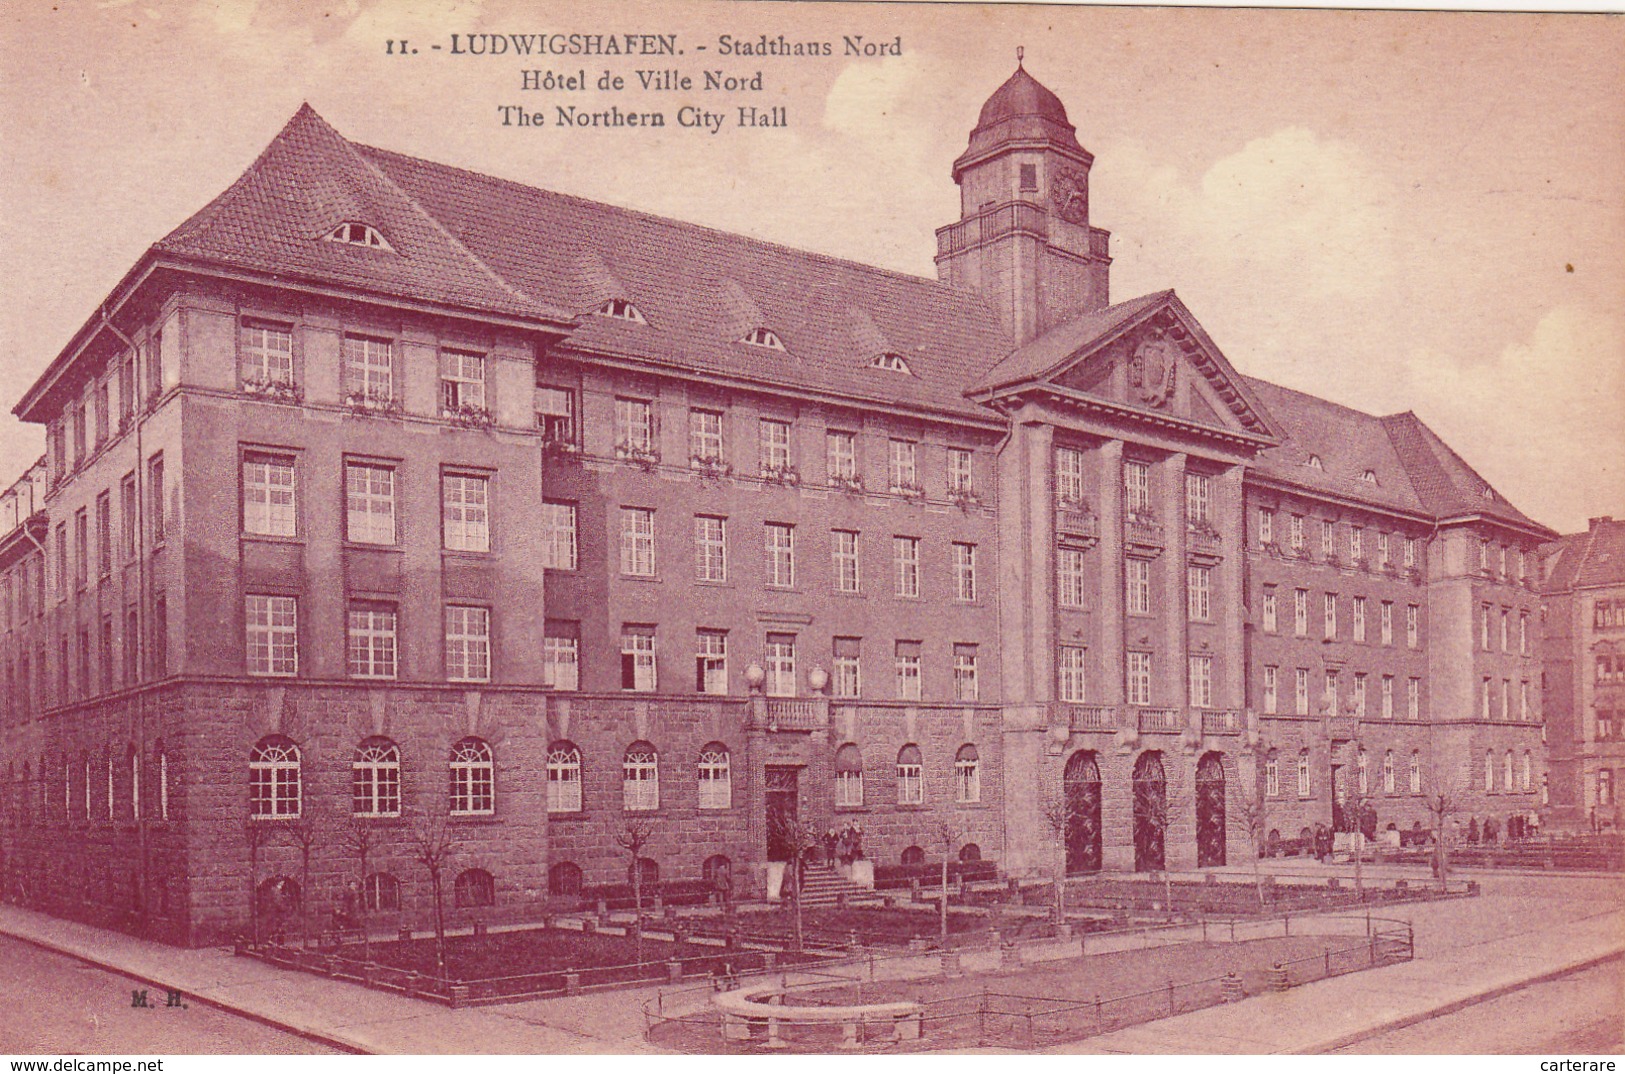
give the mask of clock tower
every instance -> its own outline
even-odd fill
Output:
[[[1018,69],[984,104],[966,149],[953,164],[953,177],[961,192],[961,220],[938,230],[936,263],[941,281],[985,295],[995,306],[1018,347],[1072,316],[1108,306],[1109,232],[1090,226],[1089,172],[1094,157],[1080,145],[1061,100],[1024,70],[1018,54]]]

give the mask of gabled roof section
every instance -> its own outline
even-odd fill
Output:
[[[1546,547],[1547,577],[1542,591],[1562,592],[1578,588],[1610,586],[1625,586],[1625,521],[1616,521],[1611,518],[1595,518],[1586,532],[1561,536],[1556,543]]]
[[[507,283],[458,241],[306,104],[231,187],[152,247],[155,252],[226,267],[354,287],[372,293],[520,317],[559,320],[568,317],[561,309],[534,302]],[[322,240],[338,225],[349,221],[375,227],[392,249],[375,249]]]
[[[1409,474],[1418,496],[1428,512],[1442,519],[1466,516],[1481,516],[1491,520],[1552,535],[1552,531],[1530,519],[1510,503],[1411,411],[1380,419],[1386,434]]]
[[[993,309],[981,297],[937,282],[546,190],[359,145],[356,150],[503,280],[538,304],[583,310],[583,250],[593,249],[649,320],[648,328],[599,317],[581,318],[565,347],[618,361],[911,409],[994,424],[1000,419],[962,394],[984,369],[990,355],[1004,354],[1011,344]],[[863,309],[892,349],[907,356],[930,355],[930,362],[914,362],[914,377],[883,376],[866,365],[873,355],[859,353],[847,311]],[[780,334],[790,353],[735,344],[747,331],[765,326]]]
[[[1247,434],[1268,439],[1275,435],[1269,413],[1174,292],[1166,289],[1067,320],[1012,352],[981,377],[978,384],[966,394],[984,401],[1029,386],[1054,382],[1121,340],[1131,351],[1146,333],[1167,338],[1168,353],[1177,353],[1205,385],[1220,411],[1228,410],[1228,420]],[[1203,423],[1217,419],[1205,398],[1201,405],[1208,408]]]

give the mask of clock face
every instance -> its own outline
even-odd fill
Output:
[[[1063,219],[1076,224],[1086,224],[1088,217],[1088,193],[1086,172],[1071,168],[1058,168],[1053,174],[1051,182],[1051,199]]]

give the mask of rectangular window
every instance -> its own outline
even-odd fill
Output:
[[[1408,604],[1406,608],[1406,643],[1408,648],[1415,649],[1419,647],[1419,620],[1420,606],[1416,604]]]
[[[1309,713],[1310,700],[1309,669],[1305,668],[1296,668],[1295,672],[1294,685],[1294,713],[1298,715],[1305,715]]]
[[[1521,721],[1527,722],[1531,720],[1530,697],[1531,682],[1523,679],[1520,683],[1519,700],[1519,717]]]
[[[1480,640],[1481,648],[1485,651],[1490,651],[1492,647],[1491,642],[1491,629],[1492,609],[1490,604],[1486,603],[1480,606]]]
[[[858,698],[862,691],[861,675],[860,638],[851,637],[835,637],[833,645],[833,661],[834,665],[833,686],[834,696],[841,698]]]
[[[353,603],[348,611],[348,674],[354,678],[393,679],[397,673],[397,619],[395,609],[387,606]]]
[[[700,629],[696,631],[696,691],[703,694],[726,695],[728,691],[727,658],[727,632],[722,630]]]
[[[1087,650],[1084,646],[1061,645],[1058,651],[1057,670],[1059,699],[1064,702],[1081,703],[1087,701]]]
[[[392,341],[385,339],[352,335],[345,335],[343,343],[345,400],[348,404],[366,406],[387,405],[393,402],[395,392]]]
[[[1128,704],[1144,706],[1150,704],[1151,687],[1151,654],[1147,652],[1128,652],[1127,657],[1125,691]]]
[[[112,562],[112,513],[110,492],[104,491],[98,495],[96,502],[96,539],[98,570],[98,576],[104,578],[111,574]]]
[[[450,350],[442,352],[440,362],[440,377],[442,413],[448,415],[483,416],[487,414],[485,371],[485,358],[481,355]]]
[[[832,483],[855,483],[858,478],[856,434],[848,431],[828,430],[826,434],[826,462],[828,479]]]
[[[768,633],[766,640],[766,677],[763,691],[769,696],[789,697],[796,694],[796,639],[794,634]]]
[[[290,596],[249,595],[245,599],[247,668],[249,675],[270,676],[292,676],[297,674],[297,601]]]
[[[657,456],[653,406],[649,401],[617,397],[615,401],[617,448],[618,457],[652,457]]]
[[[1409,568],[1415,567],[1416,563],[1416,543],[1414,538],[1407,536],[1403,538],[1403,546],[1402,559],[1404,567]]]
[[[240,360],[240,377],[243,388],[250,390],[271,386],[291,386],[294,382],[292,329],[290,325],[245,321],[241,327],[239,352]],[[159,359],[156,346],[147,352],[150,366],[157,366]],[[149,375],[149,382],[157,379]]]
[[[776,588],[794,588],[795,582],[794,527],[787,524],[768,522],[764,527],[767,568],[767,585]]]
[[[1356,715],[1363,719],[1367,714],[1367,673],[1357,671],[1354,675],[1353,690],[1353,701]]]
[[[446,549],[456,551],[485,552],[490,550],[489,480],[484,476],[448,473],[442,475],[442,505],[443,545]]]
[[[621,527],[621,574],[639,577],[655,577],[655,513],[652,509],[622,507],[620,511]]]
[[[1382,601],[1380,607],[1380,642],[1385,646],[1392,646],[1394,638],[1393,615],[1393,603],[1389,601]]]
[[[1084,608],[1086,601],[1085,574],[1085,553],[1082,549],[1066,547],[1056,549],[1057,597],[1060,606],[1068,608]]]
[[[70,565],[67,527],[66,523],[59,523],[55,530],[55,569],[55,591],[59,600],[65,600],[69,589]]]
[[[1381,715],[1383,719],[1391,719],[1395,716],[1394,679],[1393,675],[1383,675],[1381,682]]]
[[[1302,637],[1307,636],[1308,604],[1309,590],[1299,588],[1294,590],[1294,631],[1296,636]]]
[[[1125,510],[1130,514],[1147,514],[1151,512],[1150,491],[1150,467],[1148,463],[1133,461],[1125,461],[1123,465],[1123,475],[1125,499]]]
[[[1264,666],[1262,698],[1263,702],[1263,710],[1265,714],[1276,714],[1278,710],[1279,670],[1277,666],[1271,665]]]
[[[1085,501],[1084,486],[1084,453],[1077,449],[1066,447],[1057,447],[1055,451],[1055,475],[1057,500],[1062,504],[1081,504]]]
[[[1262,597],[1262,626],[1264,631],[1268,633],[1276,633],[1278,629],[1278,600],[1277,588],[1273,585],[1268,585],[1263,588]]]
[[[920,596],[920,540],[914,537],[902,536],[894,536],[895,596],[907,598],[916,598]]]
[[[79,509],[74,515],[74,535],[75,539],[74,550],[75,557],[74,576],[76,586],[81,589],[86,586],[88,579],[90,554],[89,549],[89,521],[86,509]]]
[[[1407,680],[1407,699],[1406,710],[1408,718],[1413,720],[1420,719],[1420,679],[1413,677]]]
[[[759,440],[760,472],[763,477],[783,477],[792,470],[791,445],[791,428],[788,422],[765,418],[759,420]]]
[[[899,700],[910,701],[917,701],[921,699],[921,643],[917,641],[897,641],[894,652],[895,660],[896,696]]]
[[[162,454],[151,457],[148,463],[147,503],[147,522],[151,538],[151,545],[155,548],[164,543],[166,531],[166,506],[167,500],[164,479],[164,466]]]
[[[543,669],[544,681],[558,691],[575,691],[580,689],[579,624],[571,622],[551,621],[546,624],[543,645]]]
[[[1297,764],[1297,785],[1299,798],[1310,798],[1311,788],[1310,769],[1308,751],[1304,750],[1300,752]]]
[[[1486,721],[1492,719],[1492,679],[1488,675],[1481,679],[1480,700],[1480,718]]]
[[[1191,655],[1188,659],[1188,692],[1189,702],[1193,707],[1208,708],[1212,707],[1212,681],[1213,659],[1210,655]]]
[[[547,443],[562,445],[575,445],[577,441],[575,393],[568,389],[549,387],[538,387],[535,394],[537,425]]]
[[[723,459],[723,414],[717,410],[691,409],[689,413],[689,435],[690,463],[693,468],[720,465]]]
[[[978,599],[977,578],[977,546],[971,543],[953,542],[951,546],[951,560],[955,589],[955,600],[962,602],[973,602]]]
[[[657,690],[657,668],[654,630],[653,626],[627,625],[622,629],[621,642],[621,689],[641,692],[653,692]]]
[[[1272,798],[1280,796],[1280,783],[1279,760],[1272,753],[1266,761],[1265,774],[1265,795]]]
[[[396,543],[395,472],[392,467],[370,463],[346,462],[346,538],[353,543],[392,545]]]
[[[970,450],[950,447],[948,451],[947,488],[949,493],[970,494],[973,490],[973,455]]]
[[[242,530],[247,534],[278,537],[292,537],[296,535],[295,464],[291,456],[246,453],[242,458]]]
[[[489,609],[483,607],[448,605],[445,610],[445,650],[446,676],[449,681],[486,682],[491,678],[490,617]]]
[[[93,398],[94,422],[94,446],[97,451],[105,444],[109,437],[109,382],[103,381],[96,386]]]
[[[916,466],[917,444],[912,441],[894,438],[889,441],[889,488],[892,493],[913,493],[919,491],[918,475]]]
[[[1323,703],[1328,714],[1335,715],[1339,712],[1340,674],[1336,669],[1329,669],[1324,673],[1323,686]]]
[[[1258,527],[1260,544],[1268,546],[1274,543],[1274,525],[1275,513],[1272,509],[1260,508],[1258,518]]]
[[[1151,608],[1150,583],[1150,562],[1142,559],[1129,559],[1125,561],[1127,611],[1131,614],[1150,614]]]
[[[1335,545],[1335,523],[1322,519],[1319,524],[1321,553],[1323,558],[1329,560],[1334,559],[1336,554]]]
[[[137,512],[137,496],[135,474],[132,472],[125,475],[121,481],[120,490],[120,520],[121,542],[124,559],[128,561],[134,558],[136,554]]]
[[[979,700],[979,687],[977,653],[977,645],[957,643],[953,647],[953,675],[955,700],[961,702],[975,702]]]
[[[1530,655],[1530,649],[1528,625],[1529,625],[1529,612],[1520,610],[1518,620],[1518,644],[1519,652],[1523,655]]]
[[[1367,639],[1366,597],[1361,596],[1355,596],[1352,603],[1352,623],[1353,641],[1364,643]]]
[[[1503,653],[1510,652],[1510,610],[1503,607],[1500,611],[1500,617],[1499,621],[1501,650]]]
[[[856,593],[860,591],[858,531],[833,530],[832,535],[832,550],[835,587],[839,592]]]
[[[1388,533],[1379,531],[1377,535],[1377,558],[1380,567],[1386,569],[1390,563],[1390,537]]]
[[[133,417],[135,406],[135,354],[133,350],[123,354],[118,371],[118,389],[121,433],[127,426],[129,419]]]
[[[1502,679],[1500,686],[1500,698],[1499,715],[1502,720],[1511,720],[1513,716],[1512,710],[1511,683],[1510,679]]]
[[[1330,640],[1336,639],[1338,633],[1337,602],[1337,594],[1328,593],[1323,595],[1323,638]]]
[[[1350,552],[1351,560],[1357,563],[1364,558],[1363,528],[1359,526],[1350,526]]]
[[[547,501],[542,506],[542,528],[544,539],[545,556],[544,567],[559,570],[573,571],[578,569],[577,508],[576,504]]]
[[[1292,514],[1290,521],[1290,547],[1295,554],[1301,554],[1305,549],[1304,516],[1297,514]]]
[[[704,582],[725,582],[727,578],[726,533],[726,521],[723,517],[698,515],[694,520],[695,562],[696,580]]]
[[[76,469],[84,463],[88,454],[86,434],[85,415],[82,403],[73,403],[71,409],[71,423],[74,449],[73,464]]]
[[[1204,566],[1188,566],[1187,571],[1187,608],[1189,620],[1206,621],[1211,618],[1211,596],[1212,568]]]
[[[1212,494],[1212,478],[1208,475],[1188,472],[1185,476],[1186,506],[1186,518],[1188,525],[1203,526],[1210,524],[1210,517]]]

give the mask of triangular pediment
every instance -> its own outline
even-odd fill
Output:
[[[1167,291],[1122,303],[1059,325],[1012,353],[986,376],[985,386],[972,396],[988,399],[1048,386],[1127,412],[1140,412],[1217,431],[1272,439],[1278,436],[1273,420],[1211,338],[1172,291]]]

